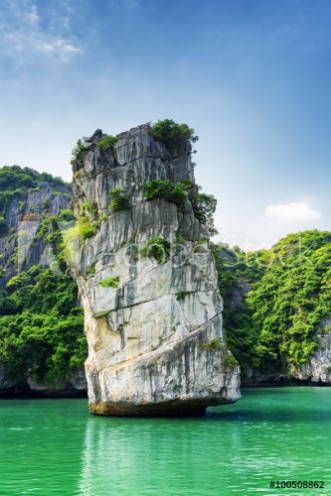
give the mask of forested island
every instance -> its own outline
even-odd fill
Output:
[[[95,318],[100,324],[98,340],[104,339],[106,324],[119,347],[117,351],[136,352],[138,335],[123,334],[123,327],[130,325],[122,309],[136,306],[141,294],[149,294],[148,283],[163,297],[168,280],[172,300],[158,308],[163,321],[168,307],[177,315],[168,330],[147,334],[146,348],[139,351],[148,355],[150,373],[161,377],[166,353],[189,333],[185,314],[198,306],[206,309],[199,328],[209,321],[208,312],[218,317],[221,311],[213,285],[214,269],[219,292],[223,299],[223,330],[217,330],[218,323],[209,338],[197,334],[194,355],[220,369],[224,377],[224,402],[228,394],[233,398],[233,380],[239,362],[242,384],[329,384],[331,380],[331,267],[331,233],[314,230],[290,234],[268,250],[246,253],[239,248],[209,241],[213,232],[212,215],[217,203],[213,196],[202,193],[194,180],[190,159],[195,136],[191,129],[168,120],[153,128],[149,123],[112,138],[98,130],[92,137],[79,141],[73,155],[73,185],[47,174],[16,166],[5,166],[0,169],[0,392],[2,396],[39,395],[86,395],[84,364],[87,357],[83,312],[78,299],[77,278],[80,285],[80,299],[89,302],[92,320],[87,324],[85,318],[85,334]],[[140,232],[146,238],[140,252],[130,253],[131,259],[138,257],[146,270],[159,271],[156,280],[131,289],[146,277],[131,269],[109,271],[111,260],[99,259],[97,253],[109,251],[111,231],[117,241],[112,247],[117,253],[139,242]],[[166,267],[183,255],[184,247],[186,252],[201,257],[210,256],[204,270],[192,272],[189,260],[183,260],[180,271],[166,273]],[[70,243],[78,241],[79,263],[70,264]],[[116,310],[115,318],[106,322],[105,316]],[[183,353],[177,350],[170,360],[175,361]]]
[[[0,330],[0,389],[2,395],[47,394],[67,393],[71,395],[86,390],[83,368],[83,364],[86,357],[86,340],[83,333],[83,313],[77,298],[77,285],[68,271],[61,231],[61,223],[74,220],[74,216],[69,207],[72,188],[60,179],[45,173],[41,174],[29,168],[22,168],[18,166],[5,166],[0,169],[0,224],[1,228],[0,249]]]

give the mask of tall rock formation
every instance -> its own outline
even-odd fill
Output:
[[[192,199],[197,192],[194,180],[191,146],[188,140],[171,147],[153,137],[147,124],[121,134],[115,139],[105,135],[99,130],[84,143],[79,143],[73,163],[74,175],[73,187],[75,211],[78,218],[81,241],[75,262],[75,270],[85,315],[85,330],[89,347],[86,371],[91,413],[103,415],[158,415],[200,413],[208,406],[235,402],[239,397],[239,367],[227,348],[222,329],[222,301],[218,291],[215,264],[208,245],[208,230],[193,208]],[[154,180],[164,180],[163,186],[171,184],[193,189],[196,193],[182,193],[180,202],[174,192],[151,200],[146,199],[144,187]]]

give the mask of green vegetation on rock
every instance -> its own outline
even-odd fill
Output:
[[[174,186],[173,182],[169,180],[156,179],[149,182],[145,184],[143,188],[143,192],[144,198],[148,200],[152,200],[160,198],[167,198],[170,194]]]
[[[90,222],[90,218],[86,215],[87,216],[81,216],[78,223],[79,233],[81,241],[83,241],[95,235],[97,231],[97,225],[94,224]]]
[[[184,301],[186,297],[190,295],[191,293],[188,291],[182,291],[178,293],[177,293],[176,297],[177,301]]]
[[[113,148],[115,144],[119,141],[119,138],[111,135],[109,135],[104,138],[100,140],[97,142],[97,146],[102,147],[100,148],[105,148],[109,147]]]
[[[25,199],[29,191],[39,189],[38,184],[41,182],[46,182],[54,188],[69,187],[61,178],[54,177],[47,173],[40,173],[28,167],[22,168],[16,165],[12,166],[4,166],[0,168],[0,215],[4,216],[7,208],[14,198],[20,199],[20,212],[25,208]]]
[[[239,249],[232,250],[225,246],[213,247],[219,276],[219,287],[224,300],[224,326],[229,346],[245,372],[250,365],[264,373],[286,372],[305,363],[318,347],[317,332],[323,328],[323,319],[331,318],[331,233],[312,230],[289,235],[279,241],[277,245],[269,250],[262,250],[246,254]],[[233,299],[236,292],[241,296],[241,304],[235,305]],[[247,283],[249,287],[246,295],[243,289]]]
[[[217,203],[217,199],[213,195],[209,195],[204,193],[199,193],[194,195],[192,199],[192,203],[193,211],[195,216],[199,221],[207,226],[210,234],[211,235],[217,234],[217,230],[214,225],[214,219],[213,217],[216,210]]]
[[[60,276],[55,276],[50,269],[43,269],[38,266],[33,266],[27,272],[23,272],[11,280],[7,286],[13,292],[5,291],[0,291],[0,361],[4,368],[5,376],[9,379],[19,379],[28,375],[38,380],[55,381],[71,375],[77,368],[82,366],[86,356],[86,342],[83,333],[83,313],[81,308],[77,306],[77,287],[75,282],[64,275]]]
[[[144,185],[143,192],[144,197],[148,200],[163,198],[168,201],[177,204],[180,211],[185,212],[185,205],[187,200],[190,200],[193,209],[194,215],[199,221],[207,226],[210,234],[211,235],[218,233],[214,226],[213,216],[216,210],[217,200],[213,195],[209,195],[199,192],[200,187],[188,180],[182,181],[175,184],[170,180],[157,179],[148,182]]]
[[[111,287],[117,289],[119,286],[119,277],[114,277],[116,278],[108,278],[103,280],[99,283],[102,287],[107,288]]]
[[[87,142],[86,138],[82,138],[77,140],[75,148],[72,151],[72,157],[70,162],[71,164],[75,164],[76,162],[81,164],[83,159],[84,153],[89,150],[90,143]]]
[[[225,348],[224,344],[220,339],[216,338],[207,343],[203,343],[200,345],[200,349],[204,351],[212,349],[215,350],[219,349],[220,350]]]
[[[143,255],[150,258],[154,258],[160,264],[166,263],[169,259],[171,246],[169,242],[165,239],[159,236],[154,236],[149,240],[147,244],[142,250]]]
[[[148,200],[152,200],[162,198],[170,202],[176,203],[181,211],[185,211],[185,203],[189,196],[187,192],[196,189],[196,186],[190,181],[185,181],[179,182],[175,184],[169,180],[165,180],[157,179],[149,182],[144,185],[143,192],[144,197]]]
[[[114,212],[116,212],[130,208],[130,199],[126,196],[123,194],[124,190],[120,188],[115,188],[110,191],[111,198],[111,202],[108,208]]]
[[[190,128],[185,124],[176,123],[171,119],[166,119],[162,120],[158,120],[156,124],[152,125],[150,130],[147,131],[152,134],[155,139],[161,141],[171,150],[177,149],[182,147],[190,143],[196,142],[199,138],[195,134],[194,129]]]
[[[2,277],[9,273],[9,280],[2,282],[0,293],[0,361],[5,377],[11,380],[25,381],[28,376],[39,381],[52,383],[66,379],[83,365],[87,352],[86,342],[83,332],[83,313],[77,302],[77,286],[75,281],[66,274],[68,269],[64,252],[62,232],[63,224],[75,221],[75,216],[68,208],[61,211],[57,217],[49,215],[48,211],[52,202],[52,195],[59,194],[66,198],[67,185],[60,179],[54,178],[48,174],[41,174],[31,169],[15,166],[0,168],[1,191],[0,196],[1,209],[5,213],[7,208],[11,207],[11,215],[15,215],[23,221],[18,232],[12,227],[6,235],[5,252],[0,254],[0,273]],[[37,185],[46,181],[53,189],[49,197],[43,197],[50,190],[46,189],[39,201],[40,210],[38,215],[30,211],[23,217],[26,208],[28,195],[38,195],[43,188]],[[48,254],[45,259],[38,264],[37,257]],[[29,199],[30,205],[35,211],[38,207],[32,204]]]

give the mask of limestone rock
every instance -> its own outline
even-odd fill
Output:
[[[106,136],[99,130],[87,141],[88,145],[79,155],[74,165],[74,181],[73,186],[75,213],[86,224],[88,211],[89,225],[95,233],[89,233],[81,243],[75,257],[74,268],[78,283],[81,302],[85,313],[85,330],[89,346],[89,356],[85,364],[91,413],[106,415],[162,415],[200,413],[208,406],[234,402],[239,398],[239,367],[227,348],[222,329],[222,301],[218,291],[216,269],[208,243],[208,229],[195,217],[190,198],[186,197],[184,210],[174,202],[161,198],[148,201],[143,196],[143,185],[154,179],[169,179],[175,184],[185,180],[194,182],[193,164],[191,160],[191,147],[189,143],[171,151],[160,141],[156,141],[148,131],[148,126],[140,126],[118,136],[120,141],[108,147],[99,147],[96,138]],[[153,257],[146,256],[141,252],[154,237],[163,238],[170,246],[170,254],[161,263]],[[131,207],[119,211],[109,209],[110,193],[115,188],[121,188]]]
[[[77,369],[73,374],[68,377],[63,377],[59,380],[51,382],[45,382],[37,381],[29,376],[26,381],[27,384],[33,392],[37,392],[45,396],[58,396],[56,395],[72,396],[79,395],[79,393],[86,393],[87,386],[84,371],[81,369]]]
[[[331,320],[325,318],[322,322],[321,326],[317,333],[317,338],[319,343],[319,347],[315,353],[309,358],[307,362],[303,364],[299,367],[292,370],[291,374],[294,378],[315,383],[322,383],[331,384]]]
[[[2,257],[0,261],[0,267],[6,267],[6,271],[4,277],[0,278],[0,290],[5,289],[8,282],[13,276],[17,275],[18,269],[17,263],[10,264],[10,260],[14,259],[15,249],[18,245],[17,241],[19,232],[25,230],[30,232],[32,237],[39,224],[42,214],[45,210],[44,206],[47,201],[48,205],[47,211],[49,215],[54,216],[58,215],[61,210],[68,208],[71,192],[68,188],[59,186],[56,190],[46,182],[43,181],[38,184],[38,187],[20,195],[14,196],[6,209],[5,217],[8,234],[4,236],[0,237],[0,253]],[[38,263],[42,260],[46,245],[42,239],[31,246],[19,269],[23,270],[30,265]]]
[[[23,272],[33,265],[38,264],[48,266],[51,261],[48,257],[49,253],[49,245],[47,239],[41,238],[28,245],[28,250],[19,252],[23,262],[19,263],[15,256],[16,251],[20,249],[19,236],[23,231],[29,232],[31,241],[36,233],[42,216],[46,211],[48,216],[56,216],[64,209],[68,209],[72,191],[68,187],[59,185],[55,188],[46,181],[41,181],[36,188],[22,189],[21,194],[13,194],[5,210],[5,234],[0,236],[0,269],[5,269],[0,280],[0,291],[5,289],[8,281],[19,273]],[[83,368],[77,369],[74,373],[62,378],[57,382],[48,383],[36,380],[29,376],[28,371],[22,371],[12,379],[6,377],[4,364],[0,363],[0,396],[20,396],[21,394],[47,396],[60,395],[74,396],[86,394],[87,385]]]

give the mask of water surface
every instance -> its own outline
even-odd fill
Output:
[[[123,496],[164,496],[293,495],[331,495],[331,388],[299,388],[258,389],[243,390],[243,397],[237,404],[209,409],[206,417],[165,419],[106,418],[89,416],[86,400],[0,400],[0,441],[1,453],[0,476],[0,496],[22,495]],[[270,489],[271,480],[324,480],[325,489]]]

